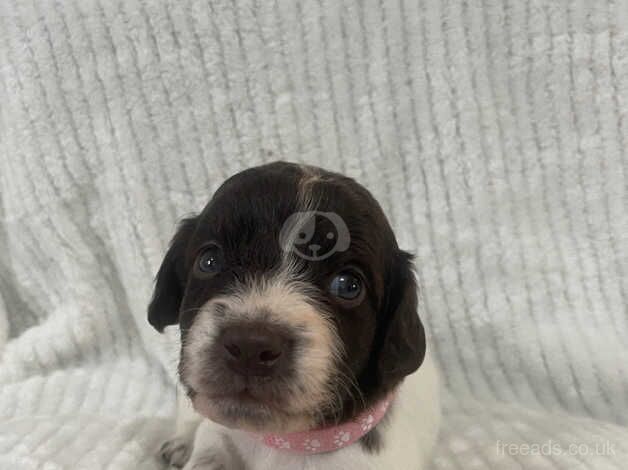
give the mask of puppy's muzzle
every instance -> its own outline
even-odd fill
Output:
[[[285,371],[292,348],[290,339],[282,332],[270,326],[252,323],[233,325],[225,328],[218,339],[221,346],[222,357],[229,369],[236,374],[247,377],[268,377],[280,374]]]

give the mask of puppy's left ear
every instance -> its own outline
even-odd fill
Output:
[[[385,304],[384,321],[385,329],[377,366],[379,385],[393,386],[400,382],[403,378],[417,370],[423,362],[426,350],[426,339],[423,326],[419,318],[417,309],[418,305],[417,286],[413,269],[412,256],[404,251],[398,250],[394,258],[387,285],[387,294]]]
[[[196,227],[197,218],[193,217],[182,220],[161,265],[156,277],[153,296],[148,309],[148,321],[157,331],[162,332],[166,326],[178,323],[180,306],[183,298],[187,276],[185,265],[185,255],[188,244]]]

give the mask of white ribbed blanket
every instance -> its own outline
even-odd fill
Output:
[[[152,280],[177,219],[200,208],[224,178],[242,168],[280,158],[314,163],[352,175],[372,190],[387,212],[403,247],[416,253],[429,327],[447,395],[445,422],[433,469],[624,469],[628,460],[628,191],[628,2],[624,0],[379,0],[126,0],[3,0],[0,11],[0,469],[157,469],[152,450],[168,431],[175,400],[171,374],[175,360],[144,320]]]

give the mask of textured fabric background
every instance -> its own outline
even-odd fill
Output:
[[[225,177],[243,168],[278,158],[317,164],[352,175],[369,188],[385,208],[404,248],[416,253],[428,326],[446,390],[446,415],[434,469],[623,469],[628,458],[628,239],[628,1],[454,0],[236,0],[232,1],[150,0],[5,0],[0,7],[0,469],[157,468],[151,452],[167,432],[174,408],[173,355],[166,352],[168,342],[149,328],[144,317],[154,275],[178,218],[200,209]],[[558,444],[549,455],[515,455],[499,444]]]

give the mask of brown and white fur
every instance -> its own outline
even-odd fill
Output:
[[[162,446],[163,457],[173,466],[211,470],[356,469],[424,469],[439,430],[440,409],[437,373],[428,350],[424,330],[417,313],[417,289],[410,255],[400,250],[385,215],[369,192],[350,178],[313,167],[279,162],[243,171],[225,182],[198,216],[183,221],[159,270],[148,321],[161,332],[165,326],[178,323],[181,331],[180,377],[181,389],[176,435]],[[352,418],[395,390],[395,398],[385,419],[353,445],[326,454],[303,455],[267,448],[250,433],[302,431],[337,424]]]

